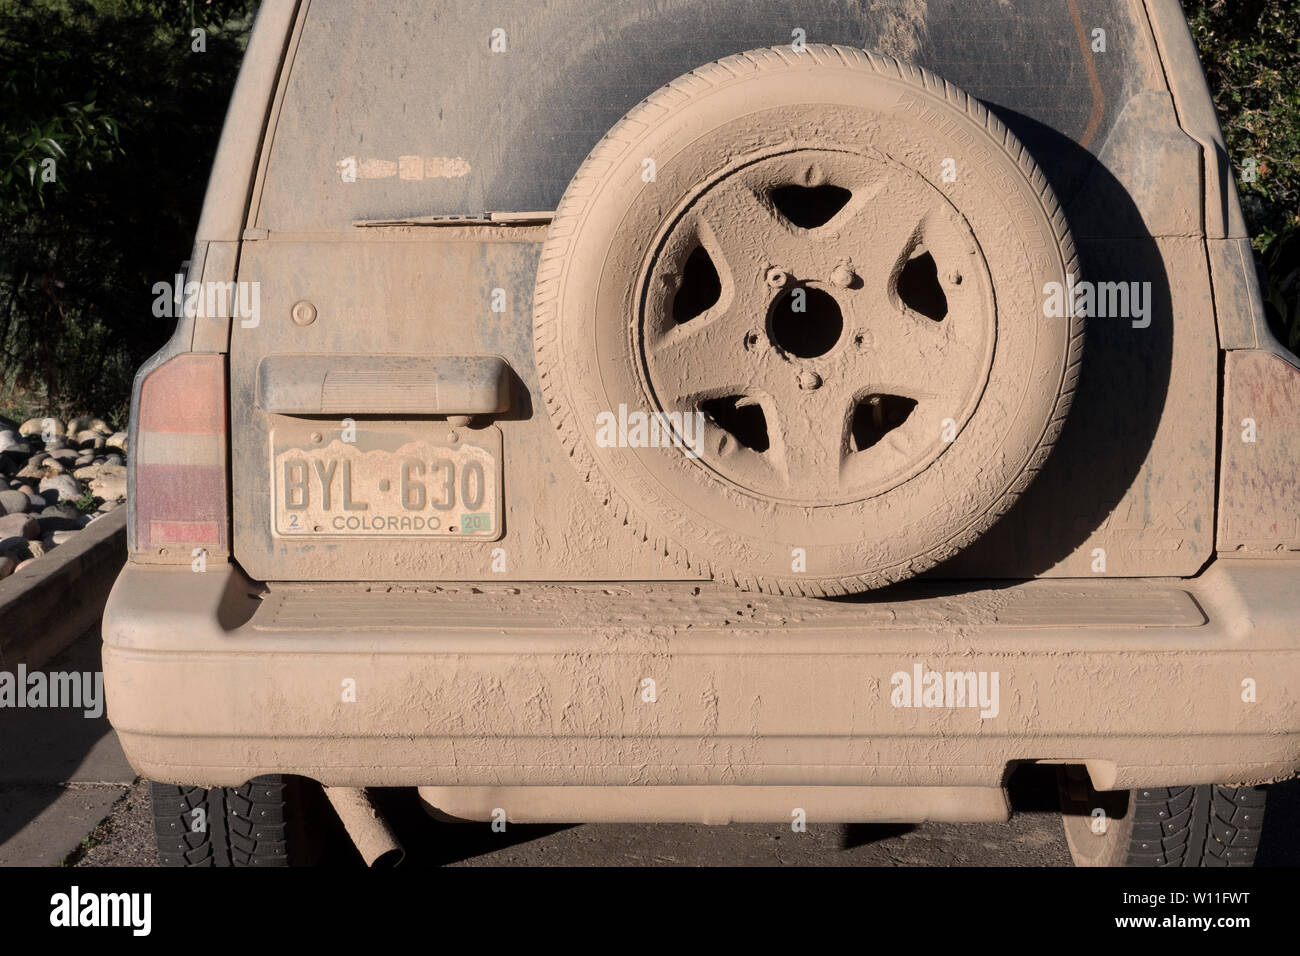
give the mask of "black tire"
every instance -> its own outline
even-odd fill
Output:
[[[1072,768],[1062,774],[1061,796],[1064,830],[1076,866],[1179,867],[1253,867],[1260,845],[1267,794],[1266,788],[1207,785],[1097,793],[1086,782],[1086,772]],[[1106,820],[1103,834],[1096,831],[1099,809]],[[1079,775],[1083,776],[1085,790],[1080,786]]]
[[[311,781],[292,776],[266,775],[235,788],[203,788],[151,783],[152,810],[160,865],[183,867],[224,867],[243,866],[278,867],[311,865],[320,854],[309,825],[320,790]],[[207,824],[195,829],[200,820]]]

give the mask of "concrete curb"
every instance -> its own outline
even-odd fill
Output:
[[[126,530],[127,506],[123,503],[29,566],[0,581],[0,669],[11,670],[20,662],[30,669],[40,667],[100,620],[109,591],[126,559]]]

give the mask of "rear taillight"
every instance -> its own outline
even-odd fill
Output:
[[[215,556],[228,553],[229,542],[227,442],[226,355],[188,352],[168,360],[147,375],[141,383],[131,454],[132,465],[130,549],[137,560],[190,561],[197,548]]]

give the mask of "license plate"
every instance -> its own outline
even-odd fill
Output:
[[[296,428],[273,432],[273,528],[282,536],[359,537],[428,537],[495,540],[501,536],[501,439],[499,429],[432,429],[429,436],[356,425],[351,436],[340,428],[305,433]]]

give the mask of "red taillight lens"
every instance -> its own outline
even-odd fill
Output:
[[[229,552],[226,356],[219,354],[186,353],[172,358],[147,375],[141,383],[132,453],[130,549],[141,556],[190,562],[193,549],[202,548],[212,555]]]

